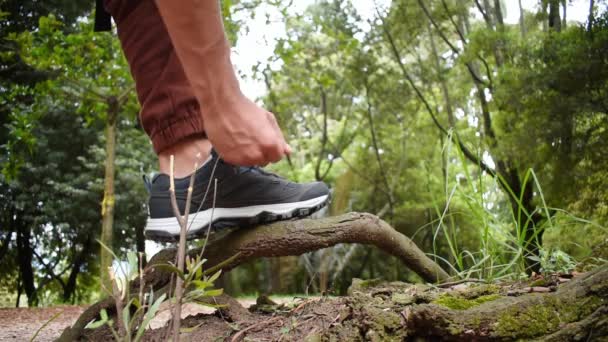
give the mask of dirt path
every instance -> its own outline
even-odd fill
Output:
[[[30,341],[37,331],[56,314],[61,313],[56,318],[41,330],[34,341],[39,342],[47,342],[52,341],[61,335],[64,329],[73,323],[88,306],[60,306],[48,308],[0,308],[0,342],[9,341]],[[183,309],[183,318],[201,313],[209,313],[209,309],[205,307],[187,304]],[[167,311],[159,313],[158,317],[152,322],[152,327],[157,328],[163,325],[169,320],[170,312]],[[256,302],[252,299],[238,299],[243,306],[248,307]],[[284,298],[278,298],[276,302],[286,302],[289,300]]]
[[[87,306],[60,306],[49,308],[0,308],[0,341],[30,341],[36,332],[41,327],[55,315],[61,313],[58,317],[48,324],[45,328],[41,330],[35,341],[45,342],[52,341],[59,336],[64,329],[73,323],[84,310]]]

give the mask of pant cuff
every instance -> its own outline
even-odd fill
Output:
[[[166,149],[184,140],[197,137],[205,138],[206,136],[204,129],[203,120],[198,109],[199,108],[188,108],[185,113],[179,113],[182,115],[176,115],[169,120],[165,120],[157,123],[157,128],[150,136],[154,150],[157,155]]]

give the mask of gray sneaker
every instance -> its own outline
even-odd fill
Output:
[[[301,184],[292,182],[256,167],[241,167],[232,165],[222,160],[213,150],[211,159],[195,172],[191,208],[189,213],[187,239],[193,239],[205,237],[209,224],[214,229],[230,227],[243,227],[300,217],[305,217],[322,208],[327,204],[329,197],[329,188],[323,182],[314,182]],[[175,241],[179,239],[180,227],[171,207],[169,188],[170,180],[167,174],[157,174],[147,185],[150,194],[149,205],[149,215],[145,229],[146,238],[158,241]],[[176,197],[180,213],[184,212],[190,176],[182,178],[175,179]],[[213,208],[214,189],[215,191],[215,208]],[[212,178],[217,180],[217,189]],[[208,185],[209,191],[204,200]]]

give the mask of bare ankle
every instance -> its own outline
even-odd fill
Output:
[[[174,157],[174,176],[177,178],[185,177],[191,174],[194,170],[195,164],[198,166],[202,165],[208,158],[210,154],[212,146],[209,140],[205,138],[193,138],[184,140],[173,146],[165,150],[158,155],[159,161],[159,169],[161,173],[170,174],[170,158],[172,154]]]

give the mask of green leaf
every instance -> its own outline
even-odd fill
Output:
[[[207,281],[211,283],[213,283],[218,279],[222,272],[222,270],[218,270],[217,272],[210,277]]]
[[[106,310],[104,309],[103,309],[100,311],[100,315],[103,321],[108,321],[108,315]]]
[[[99,321],[93,321],[86,325],[85,328],[86,329],[96,329],[106,324],[106,321],[102,320],[97,320]]]
[[[157,312],[160,306],[165,299],[167,294],[163,294],[151,305],[146,313],[142,322],[139,327],[136,335],[133,341],[138,342],[141,338],[146,328],[149,324],[149,322],[153,319]]]
[[[191,286],[192,284],[196,289],[200,289],[203,290],[209,287],[213,287],[213,283],[208,281],[199,280],[195,280],[191,282]]]
[[[137,276],[138,272],[139,272],[138,263],[138,258],[136,253],[130,250],[127,254],[127,258],[129,266],[129,272],[128,276],[129,280],[132,280],[133,276]]]
[[[124,328],[127,333],[130,333],[131,329],[130,328],[129,321],[130,323],[130,307],[128,304],[123,308],[122,313],[122,323]]]
[[[209,297],[214,297],[219,296],[223,294],[223,289],[214,289],[206,291],[205,295]]]

